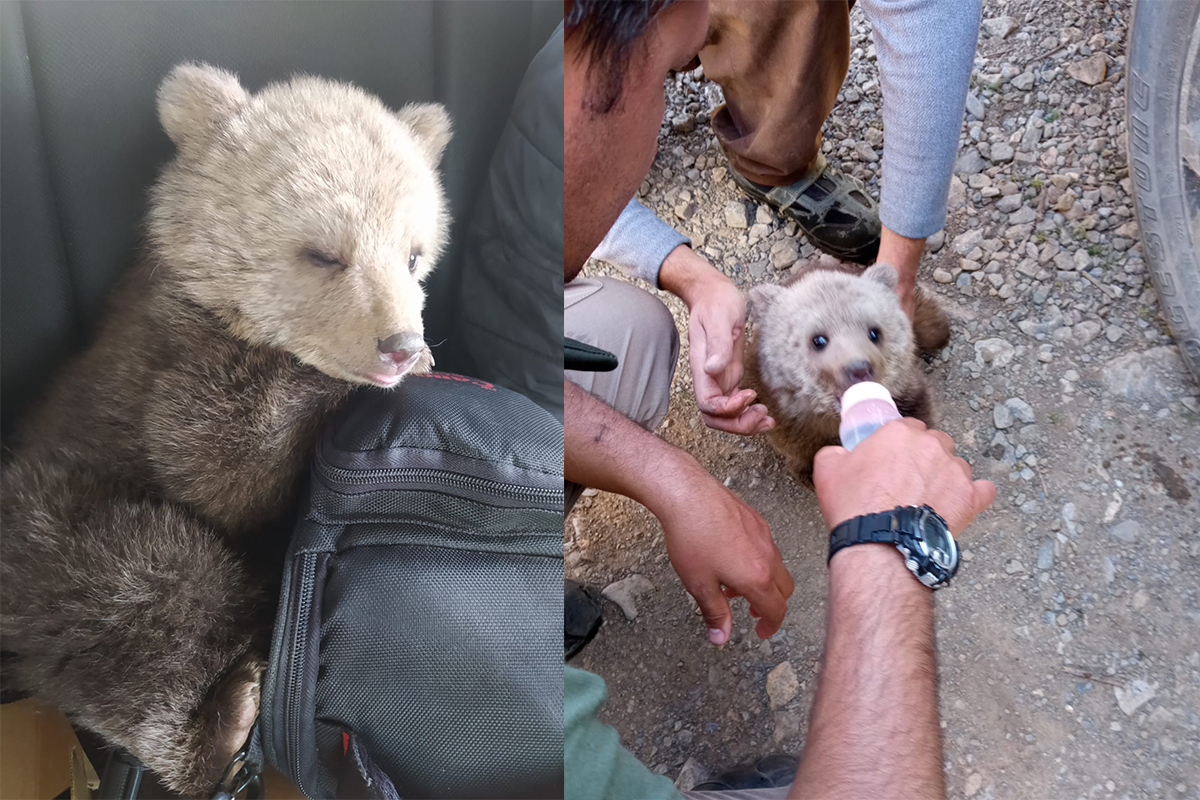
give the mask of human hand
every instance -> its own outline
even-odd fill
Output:
[[[730,639],[732,623],[729,599],[743,595],[750,603],[751,615],[759,619],[755,630],[761,639],[777,632],[786,613],[787,601],[794,589],[794,583],[771,536],[767,523],[756,511],[708,474],[698,462],[684,454],[685,461],[671,474],[668,488],[650,506],[662,525],[671,563],[684,585],[702,610],[712,644],[722,645]]]
[[[898,506],[930,505],[946,522],[953,534],[958,534],[996,499],[996,487],[988,480],[972,480],[971,470],[966,461],[954,455],[954,441],[942,431],[928,430],[920,420],[906,418],[886,424],[851,451],[841,447],[825,447],[817,453],[814,463],[814,483],[821,511],[830,529],[849,519],[866,514],[890,510]]]
[[[683,299],[689,308],[689,360],[697,404],[705,423],[709,428],[745,435],[759,434],[771,429],[775,424],[764,405],[754,403],[757,394],[751,389],[737,390],[743,374],[743,350],[746,309],[745,299],[729,279],[685,245],[680,245],[666,258],[660,271],[660,285]]]

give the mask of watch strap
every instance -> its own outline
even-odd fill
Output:
[[[905,511],[910,513],[914,510],[902,507],[898,507],[889,511],[867,514],[844,521],[835,527],[830,533],[829,561],[840,550],[852,545],[863,543],[883,543],[896,544],[900,541],[900,537],[904,524],[908,522]]]

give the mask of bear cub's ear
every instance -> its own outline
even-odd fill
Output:
[[[752,304],[752,309],[755,314],[761,316],[764,311],[783,293],[784,289],[780,285],[767,283],[754,286],[749,292],[749,298]]]
[[[407,104],[397,112],[397,117],[414,131],[423,150],[433,165],[438,163],[452,135],[451,118],[443,105],[435,103]]]
[[[877,263],[868,268],[862,273],[862,277],[875,281],[883,285],[889,289],[895,289],[898,281],[898,275],[896,269],[891,265],[884,263]]]
[[[204,134],[212,124],[237,112],[248,101],[249,96],[234,74],[203,63],[183,63],[174,67],[160,85],[157,95],[158,112],[161,124],[170,138],[179,146]]]

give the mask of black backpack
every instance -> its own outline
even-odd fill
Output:
[[[337,413],[319,443],[306,500],[290,546],[260,717],[261,746],[267,760],[311,797],[562,797],[563,673],[558,647],[562,618],[563,427],[559,421],[525,397],[489,383],[456,375],[436,373],[408,377],[395,391],[362,391]]]

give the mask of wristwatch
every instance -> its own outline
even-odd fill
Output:
[[[830,535],[829,561],[840,549],[860,543],[893,543],[904,556],[907,568],[926,586],[935,589],[945,587],[956,573],[959,563],[958,547],[945,521],[928,505],[895,508],[890,511],[864,515],[845,521],[834,528]]]

